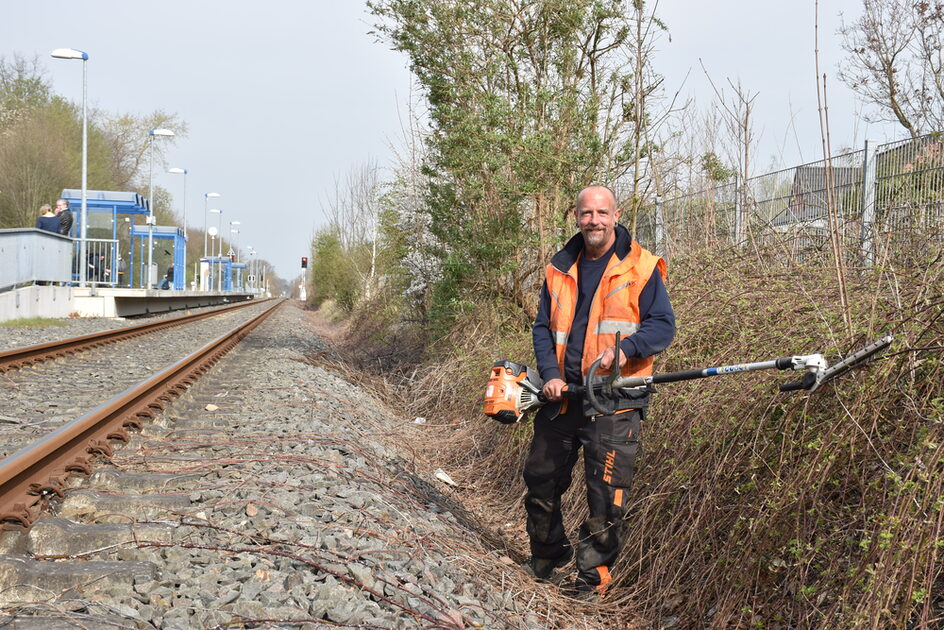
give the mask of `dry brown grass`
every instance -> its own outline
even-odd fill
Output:
[[[646,455],[633,492],[634,503],[613,596],[596,610],[598,627],[621,628],[636,617],[645,628],[674,620],[679,628],[931,628],[944,626],[944,597],[939,550],[944,544],[944,460],[944,364],[944,265],[939,256],[907,268],[851,273],[847,280],[854,330],[845,331],[834,280],[824,268],[792,266],[716,251],[675,261],[670,269],[670,291],[680,327],[674,345],[658,359],[657,370],[668,371],[822,351],[831,362],[887,330],[896,334],[896,343],[884,358],[813,395],[777,392],[777,385],[797,376],[770,372],[728,376],[663,386],[655,398],[645,436]],[[504,427],[481,416],[481,398],[490,365],[499,358],[533,362],[528,331],[513,319],[484,305],[435,346],[437,357],[383,381],[374,371],[366,379],[409,414],[428,417],[427,425],[412,428],[415,457],[427,467],[443,467],[461,486],[453,495],[491,532],[522,556],[528,553],[523,523],[521,467],[531,431],[527,424]],[[571,533],[586,516],[579,474],[564,505]],[[547,617],[554,627],[567,627],[574,605],[547,586],[536,586],[561,614]]]

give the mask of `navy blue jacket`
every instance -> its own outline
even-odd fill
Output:
[[[60,224],[60,220],[58,216],[39,216],[36,221],[35,228],[54,233],[59,234]]]

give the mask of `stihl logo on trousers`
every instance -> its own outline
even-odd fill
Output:
[[[612,482],[612,474],[615,463],[616,449],[608,451],[606,455],[603,473],[603,481],[609,484]]]

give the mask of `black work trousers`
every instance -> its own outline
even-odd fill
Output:
[[[534,424],[534,435],[524,470],[524,477],[528,490],[525,501],[532,557],[552,559],[566,555],[571,544],[564,530],[561,509],[561,497],[572,483],[572,473],[580,448],[584,448],[584,463],[590,518],[580,527],[577,551],[578,584],[595,586],[609,581],[609,572],[618,555],[625,511],[640,445],[641,410],[628,410],[612,416],[584,417],[580,404],[571,401],[566,412],[555,416],[558,404],[547,405],[537,414]]]

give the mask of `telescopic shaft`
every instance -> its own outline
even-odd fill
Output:
[[[820,369],[826,367],[822,355],[810,355],[783,357],[772,360],[742,364],[736,364],[666,373],[643,377],[619,377],[612,384],[612,388],[628,388],[698,379],[714,376],[762,370],[777,369],[781,370],[792,369]]]

